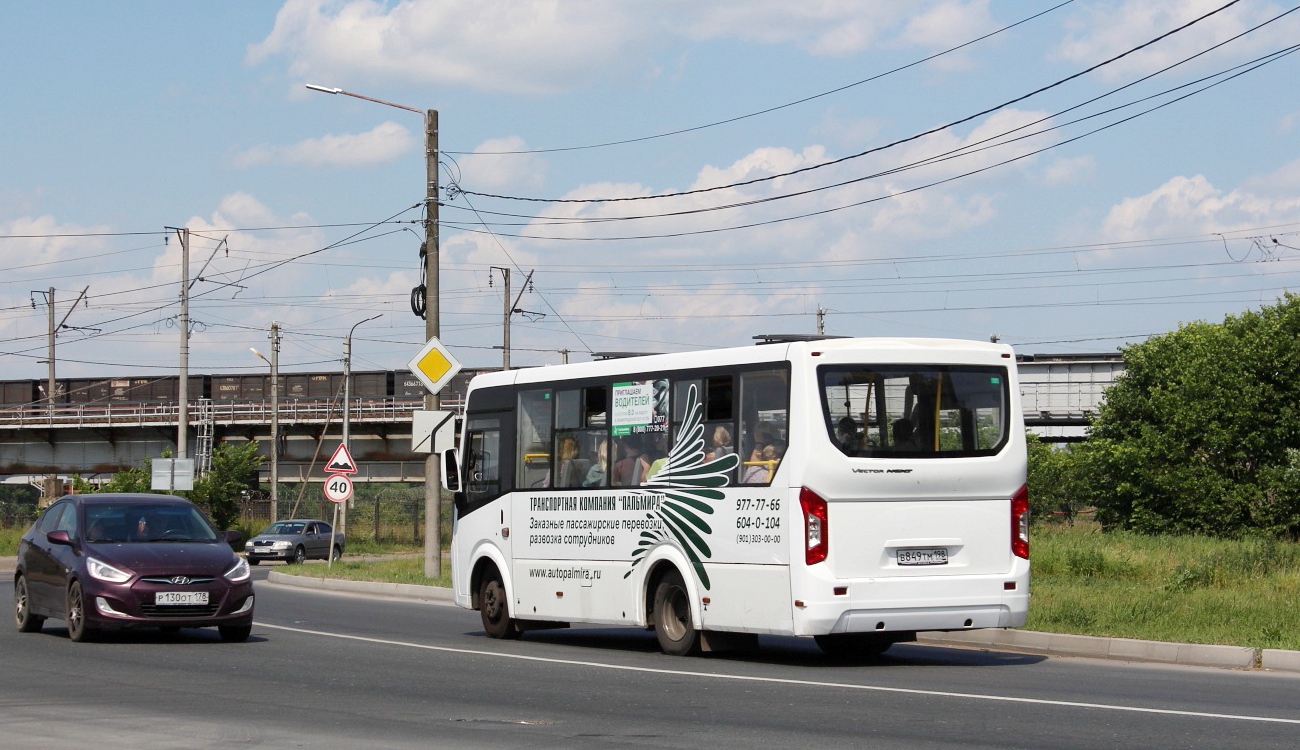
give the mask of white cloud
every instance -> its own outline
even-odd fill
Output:
[[[1069,20],[1070,33],[1057,47],[1055,55],[1069,62],[1083,66],[1094,64],[1179,27],[1223,5],[1222,0],[1178,0],[1174,2],[1153,2],[1149,0],[1113,0],[1088,5]],[[1282,10],[1277,4],[1241,3],[1223,11],[1151,46],[1102,69],[1098,74],[1109,80],[1124,78],[1135,73],[1152,71],[1173,63],[1225,40],[1278,14]],[[1289,20],[1254,33],[1244,43],[1244,49],[1254,53],[1280,39],[1290,43],[1297,22]]]
[[[733,38],[771,44],[791,43],[815,55],[842,57],[858,53],[872,46],[915,8],[896,3],[864,2],[857,0],[814,0],[792,3],[782,0],[748,0],[744,2],[678,3],[675,9],[675,26],[688,36],[696,39]]]
[[[1090,176],[1095,171],[1096,165],[1093,157],[1086,155],[1072,158],[1056,158],[1043,169],[1042,180],[1045,184],[1053,186],[1072,183]]]
[[[1279,119],[1278,126],[1278,132],[1284,134],[1290,134],[1300,123],[1300,111],[1294,111],[1283,116]]]
[[[494,190],[526,188],[536,189],[544,184],[548,162],[536,154],[504,153],[526,151],[528,146],[523,139],[517,136],[487,140],[476,147],[473,154],[458,156],[461,175],[467,189],[484,190]]]
[[[1123,241],[1162,236],[1180,236],[1230,231],[1300,221],[1300,161],[1293,162],[1269,177],[1255,178],[1235,190],[1225,191],[1217,188],[1203,175],[1174,177],[1149,193],[1124,200],[1111,208],[1103,224],[1106,239]]]
[[[281,147],[262,145],[245,150],[235,155],[231,161],[236,167],[247,168],[272,163],[283,163],[348,167],[364,166],[395,161],[417,146],[417,139],[408,129],[389,120],[364,133],[354,134],[330,135],[305,140],[293,145]]]
[[[366,78],[468,86],[489,90],[523,93],[548,92],[598,73],[590,67],[593,59],[612,64],[627,47],[634,30],[633,19],[618,6],[594,0],[445,0],[434,1],[406,0],[393,4],[362,0],[340,3],[323,0],[288,0],[278,13],[274,28],[266,39],[248,48],[247,61],[255,65],[275,55],[290,56],[292,75],[332,80]]]
[[[275,57],[287,57],[290,73],[301,80],[395,82],[463,86],[482,90],[534,94],[567,90],[619,72],[632,71],[631,78],[663,74],[663,61],[653,61],[653,54],[684,40],[702,41],[724,39],[794,46],[814,56],[849,57],[886,42],[934,48],[969,39],[973,32],[990,29],[986,0],[946,0],[916,4],[843,0],[808,0],[794,4],[783,0],[665,0],[656,4],[583,0],[405,0],[391,4],[369,0],[285,0],[267,37],[247,48],[246,61],[254,66]],[[944,64],[961,66],[965,61],[956,58]]]
[[[989,13],[987,0],[976,0],[966,3],[949,0],[925,11],[909,20],[900,36],[900,42],[934,50],[947,49],[994,30],[996,26]],[[956,52],[937,59],[929,64],[944,70],[959,70],[971,67],[969,56],[963,52]]]

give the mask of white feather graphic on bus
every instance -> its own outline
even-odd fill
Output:
[[[712,503],[723,500],[725,495],[718,489],[729,485],[729,475],[740,463],[739,455],[732,453],[705,462],[703,433],[703,409],[696,386],[692,384],[688,391],[684,423],[662,469],[644,484],[653,493],[637,493],[662,495],[663,499],[656,510],[646,516],[660,522],[659,529],[641,532],[637,547],[632,553],[632,567],[623,577],[628,578],[650,549],[661,543],[675,541],[689,558],[704,589],[711,588],[703,561],[713,556],[707,539],[713,532],[705,517],[714,514]]]

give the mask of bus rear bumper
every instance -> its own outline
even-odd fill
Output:
[[[855,596],[796,601],[794,623],[796,635],[913,631],[953,631],[995,628],[1022,627],[1025,623],[1029,604],[1028,577],[1026,573],[1013,590],[1005,590],[1003,584],[1007,579],[1003,577],[978,583],[958,577],[935,580],[854,581],[848,588],[855,594],[866,588],[873,596]]]

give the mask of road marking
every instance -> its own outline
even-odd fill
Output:
[[[622,671],[810,687],[824,687],[887,693],[990,701],[1188,717],[1300,725],[1300,719],[1216,713],[1107,704],[929,690],[809,680],[725,674],[671,669],[654,668],[496,652],[475,649],[439,646],[329,632],[261,623],[256,623],[257,627],[382,645],[395,646],[431,651],[519,660],[562,665],[589,667]]]

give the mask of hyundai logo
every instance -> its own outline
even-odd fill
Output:
[[[188,585],[192,582],[190,578],[182,575],[178,575],[169,579],[169,582],[174,585],[181,586]]]

